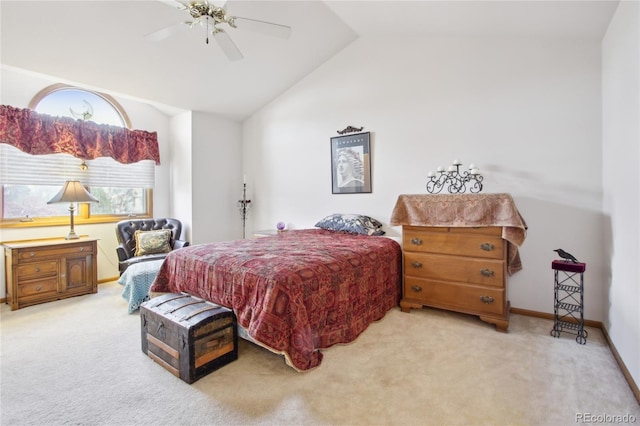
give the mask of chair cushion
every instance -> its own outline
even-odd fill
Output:
[[[171,251],[171,230],[165,229],[160,230],[144,231],[137,230],[134,234],[135,244],[136,249],[135,256],[141,256],[149,254],[163,253],[167,253]]]

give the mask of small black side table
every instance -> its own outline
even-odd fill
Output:
[[[584,273],[586,269],[586,263],[577,263],[559,260],[552,261],[552,268],[554,271],[554,323],[553,328],[550,333],[552,337],[559,337],[561,332],[565,332],[577,335],[576,340],[579,344],[585,345],[588,333],[584,328],[584,311],[583,307],[584,295]]]

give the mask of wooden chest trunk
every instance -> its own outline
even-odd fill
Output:
[[[213,371],[237,359],[237,324],[232,310],[195,297],[187,294],[175,294],[171,293],[160,296],[143,303],[140,308],[142,351],[177,377],[190,384]]]

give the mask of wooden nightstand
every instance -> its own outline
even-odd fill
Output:
[[[253,236],[257,238],[271,236],[276,235],[280,233],[286,231],[279,231],[275,229],[269,229],[267,230],[258,230],[253,232]]]
[[[12,242],[4,242],[5,251],[6,294],[7,302],[13,310],[36,304],[97,292],[97,239],[82,237],[78,239],[66,240],[61,238],[53,239]]]

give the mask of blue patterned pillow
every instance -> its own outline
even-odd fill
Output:
[[[315,226],[326,230],[341,231],[351,233],[367,235],[384,235],[385,233],[382,229],[382,224],[378,221],[368,216],[353,214],[334,214],[324,218],[315,224]]]

